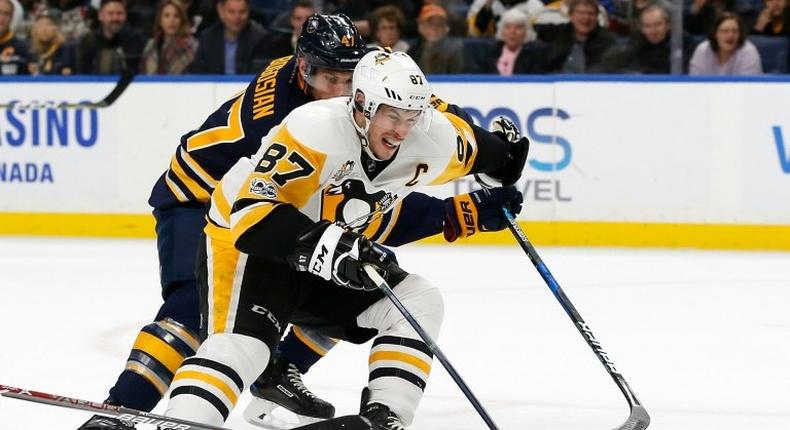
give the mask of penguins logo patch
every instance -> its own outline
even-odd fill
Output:
[[[351,222],[366,215],[370,215],[362,225],[367,225],[374,214],[387,212],[398,197],[390,192],[378,191],[372,194],[368,193],[363,182],[357,179],[347,179],[338,185],[332,185],[324,189],[322,200],[322,219],[337,220],[345,222]]]
[[[382,65],[387,61],[391,60],[390,54],[386,52],[381,52],[377,54],[376,54],[374,58],[375,65]]]

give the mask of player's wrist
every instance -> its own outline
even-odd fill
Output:
[[[476,232],[476,220],[477,210],[474,204],[471,200],[470,194],[467,193],[448,198],[444,200],[444,210],[445,214],[444,219],[443,234],[446,241],[452,242],[460,238],[464,238],[473,234]]]

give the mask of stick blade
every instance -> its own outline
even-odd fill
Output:
[[[645,408],[640,405],[634,405],[628,418],[623,424],[613,430],[644,430],[650,425],[650,417]]]
[[[372,430],[372,426],[368,420],[358,415],[348,415],[326,420],[294,428],[293,430]]]

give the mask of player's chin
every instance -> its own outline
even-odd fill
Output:
[[[390,138],[382,138],[379,143],[380,152],[382,152],[382,156],[386,156],[386,158],[382,157],[380,158],[384,159],[388,159],[392,157],[397,151],[402,141],[397,140]]]
[[[387,144],[383,144],[379,146],[378,151],[374,151],[374,155],[381,160],[385,161],[391,159],[395,154],[399,146],[395,146]]]

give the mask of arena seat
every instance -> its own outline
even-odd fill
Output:
[[[464,73],[476,74],[481,73],[485,68],[485,54],[489,48],[496,43],[496,40],[491,38],[466,37],[463,41],[464,43]]]
[[[787,37],[781,36],[749,36],[748,38],[756,47],[760,54],[764,73],[775,74],[783,74],[787,72],[788,68],[788,50],[790,44]]]

